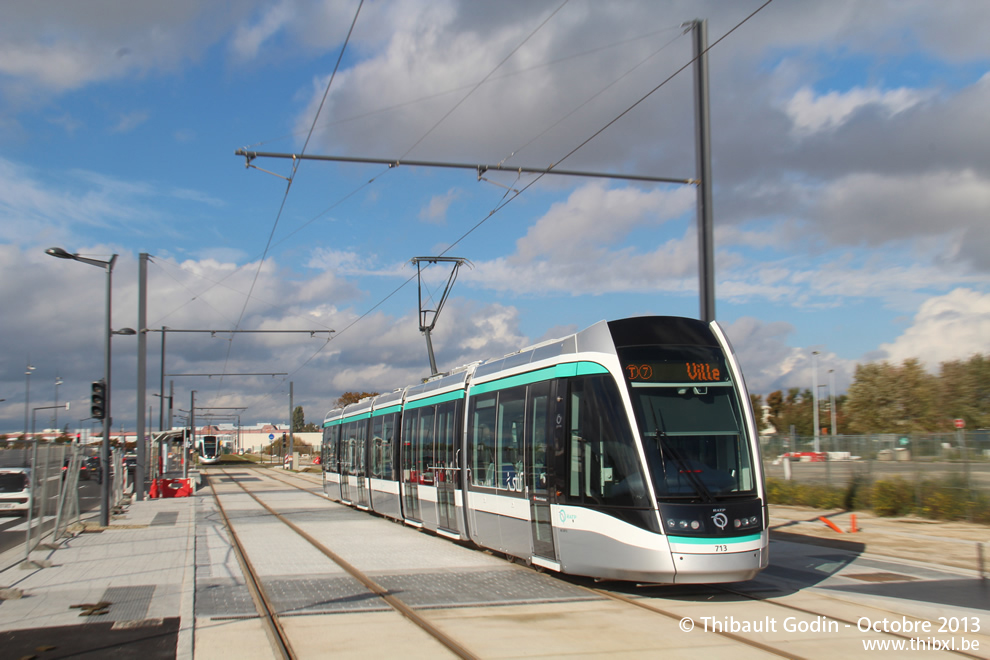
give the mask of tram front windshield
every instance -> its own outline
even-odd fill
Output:
[[[654,489],[660,501],[713,502],[753,496],[756,488],[753,455],[747,440],[742,408],[723,355],[717,347],[699,346],[631,348],[623,352],[623,363]]]

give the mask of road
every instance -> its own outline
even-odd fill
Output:
[[[13,516],[0,514],[0,554],[25,542],[26,518],[22,516]],[[100,504],[100,487],[95,480],[81,480],[79,483],[80,511],[84,513],[98,508]],[[49,515],[45,520],[44,527],[45,533],[49,533],[55,520]],[[37,526],[34,533],[37,534]]]

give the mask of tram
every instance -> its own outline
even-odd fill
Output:
[[[330,499],[562,573],[600,578],[655,583],[717,583],[751,579],[768,564],[767,500],[755,419],[738,361],[720,325],[679,317],[641,317],[598,323],[574,335],[542,343],[499,358],[474,363],[414,385],[330,411],[323,422],[323,490]]]
[[[196,439],[196,451],[198,455],[200,464],[215,464],[219,462],[222,450],[222,448],[217,436],[211,435],[204,435]]]

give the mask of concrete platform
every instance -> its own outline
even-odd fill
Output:
[[[603,602],[564,581],[517,567],[497,557],[275,484],[246,468],[230,467],[231,477],[213,476],[228,511],[287,627],[303,646],[300,655],[319,657],[333,638],[336,655],[365,657],[400,652],[407,657],[434,657],[445,654],[431,638],[385,606],[367,590],[274,520],[236,485],[239,480],[264,490],[266,502],[289,513],[294,522],[414,607],[435,611],[440,625],[463,625],[465,617],[488,622],[492,650],[513,655],[513,621],[542,616],[554,627],[570,625],[592,609],[630,619],[620,607]],[[0,555],[0,585],[11,599],[0,601],[0,648],[4,657],[113,657],[158,658],[271,657],[270,648],[209,488],[200,487],[193,497],[133,502],[103,530],[90,526],[54,549],[32,553],[32,559],[51,567],[22,569],[23,548]],[[771,506],[772,540],[851,550],[884,570],[882,558],[947,567],[978,586],[986,570],[982,558],[990,540],[990,527],[969,524],[881,518],[865,513],[857,513],[858,532],[852,535],[849,513]],[[672,637],[685,645],[669,651],[697,657],[697,640],[672,631]],[[630,636],[623,641],[623,651],[635,655],[645,641]],[[824,515],[847,533],[837,533],[817,519]],[[644,615],[642,624],[654,634],[658,623]],[[539,649],[539,639],[531,639],[525,647]]]

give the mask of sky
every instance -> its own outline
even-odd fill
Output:
[[[225,421],[238,408],[241,424],[288,421],[290,401],[317,423],[345,391],[392,391],[430,375],[420,320],[416,257],[443,256],[465,259],[432,334],[439,370],[502,354],[606,320],[645,315],[698,316],[697,191],[693,185],[519,173],[520,167],[682,179],[697,177],[691,20],[707,20],[717,318],[735,346],[751,393],[797,388],[844,393],[859,363],[917,358],[934,374],[941,362],[990,353],[990,40],[990,3],[980,1],[707,1],[229,0],[223,3],[42,0],[4,5],[0,26],[0,432],[49,427],[87,428],[90,383],[103,375],[106,268],[48,257],[50,246],[104,262],[117,254],[112,277],[112,328],[137,327],[139,254],[148,254],[148,373],[150,419],[158,427],[161,377],[174,386],[174,408]],[[132,336],[113,336],[113,427],[134,429],[137,340]],[[234,155],[241,148],[261,152],[497,165],[504,171],[367,164]],[[423,307],[435,310],[451,271],[443,261],[423,269]]]

